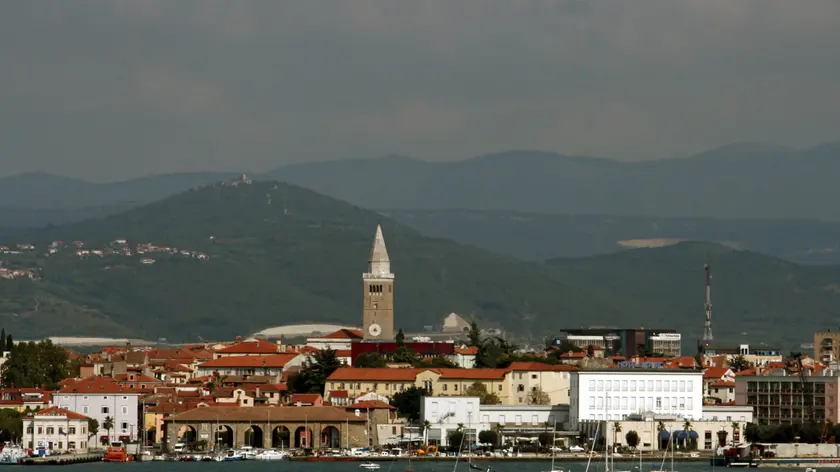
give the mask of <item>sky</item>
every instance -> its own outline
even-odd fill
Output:
[[[37,170],[101,181],[168,172],[219,170],[258,172],[294,162],[400,154],[433,161],[457,160],[492,152],[527,149],[616,158],[627,161],[686,156],[726,144],[749,141],[804,147],[840,139],[840,55],[840,1],[834,0],[344,0],[6,0],[0,13],[0,176]]]

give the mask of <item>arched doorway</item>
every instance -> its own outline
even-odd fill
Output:
[[[194,444],[197,439],[197,432],[195,428],[188,425],[184,425],[179,428],[178,433],[178,442],[184,443],[188,445]]]
[[[245,433],[244,441],[244,445],[253,447],[258,448],[263,448],[264,438],[263,432],[260,426],[252,425]]]
[[[271,447],[277,449],[289,449],[291,446],[291,437],[290,430],[285,426],[276,426],[272,432],[272,436]]]
[[[341,449],[341,438],[339,430],[333,426],[328,426],[322,429],[321,435],[321,439],[320,443],[322,448]]]
[[[312,448],[312,441],[313,437],[311,428],[306,428],[303,426],[296,428],[295,435],[295,448]]]
[[[220,425],[215,428],[213,447],[216,450],[220,450],[234,447],[233,446],[233,440],[234,436],[231,427],[224,425]]]

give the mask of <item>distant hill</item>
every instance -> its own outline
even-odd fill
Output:
[[[796,219],[776,220],[642,217],[593,215],[560,215],[512,212],[500,212],[465,210],[397,210],[381,210],[386,215],[427,235],[446,238],[524,260],[541,261],[556,257],[581,257],[615,252],[634,247],[670,244],[684,240],[717,242],[739,248],[771,255],[802,264],[840,264],[840,223]]]
[[[752,143],[724,146],[692,157],[628,163],[605,158],[581,157],[534,151],[512,151],[486,155],[462,161],[436,163],[399,156],[286,165],[254,178],[285,181],[367,208],[460,209],[584,215],[597,214],[628,216],[738,218],[789,218],[840,221],[840,211],[834,203],[840,199],[840,186],[835,185],[835,176],[840,174],[840,141],[802,150]],[[231,177],[231,173],[190,173],[153,176],[99,185],[46,174],[26,174],[0,179],[0,199],[6,206],[25,208],[87,207],[130,202],[147,203],[196,186]]]
[[[0,235],[0,245],[34,244],[37,250],[22,250],[20,254],[0,254],[8,269],[38,270],[42,280],[0,280],[0,323],[20,337],[51,335],[98,335],[177,340],[213,339],[255,332],[266,327],[299,322],[360,323],[361,313],[361,280],[376,224],[381,221],[396,275],[397,326],[412,330],[440,323],[444,316],[454,311],[465,316],[475,315],[488,325],[500,326],[524,334],[538,335],[578,318],[596,315],[615,320],[627,313],[604,300],[558,282],[540,269],[451,241],[426,237],[383,216],[295,186],[272,182],[236,186],[210,185],[102,219]],[[84,241],[86,251],[125,251],[116,241],[127,240],[133,255],[77,256],[72,241]],[[151,243],[160,247],[177,248],[179,254],[136,253],[136,243]],[[71,246],[45,257],[48,244],[58,239]],[[141,264],[141,258],[155,259],[153,264]],[[198,259],[197,254],[209,255],[209,260]]]
[[[719,245],[704,243],[681,243],[664,248],[628,250],[619,253],[580,259],[553,259],[546,264],[547,270],[561,282],[574,285],[590,293],[596,293],[616,304],[632,308],[634,315],[628,319],[627,324],[658,327],[667,326],[682,330],[684,338],[683,349],[687,348],[686,336],[694,343],[703,330],[704,277],[703,264],[708,261],[712,267],[713,328],[716,340],[721,342],[758,344],[762,342],[787,350],[812,339],[813,331],[840,327],[840,266],[809,267],[801,266],[752,252],[729,249]]]
[[[840,196],[840,189],[833,180],[840,171],[840,144],[832,143],[801,151],[757,144],[742,144],[723,147],[689,158],[627,163],[609,159],[567,156],[547,152],[515,151],[483,156],[464,161],[444,163],[430,163],[402,157],[338,161],[284,166],[268,174],[271,178],[291,182],[369,208],[459,209],[574,214],[604,214],[630,216],[741,218],[810,218],[839,221],[840,211],[834,203]]]

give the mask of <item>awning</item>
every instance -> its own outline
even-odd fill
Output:
[[[659,434],[659,438],[662,440],[666,440],[670,438],[670,433],[667,431],[661,431]]]
[[[681,431],[677,434],[678,439],[685,439],[689,437],[693,439],[698,439],[699,437],[698,433],[695,431]]]

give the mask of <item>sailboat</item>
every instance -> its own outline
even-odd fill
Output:
[[[551,447],[552,455],[551,468],[548,472],[565,472],[561,469],[556,469],[555,467],[556,447],[555,449],[556,439],[556,422],[555,420],[553,432],[553,437]]]
[[[666,453],[663,457],[662,463],[659,469],[653,469],[654,472],[678,472],[674,468],[674,460],[673,437],[673,429],[669,433],[669,439],[668,444],[666,448]],[[671,466],[670,470],[664,468],[665,462],[668,456],[668,452],[669,448],[671,451]]]
[[[600,428],[600,420],[596,426],[596,430],[595,435],[593,441],[593,445],[592,449],[594,449],[595,444],[597,444],[597,441]],[[586,472],[588,472],[591,462],[592,456],[594,451],[590,449],[589,454],[589,456],[587,462]]]

